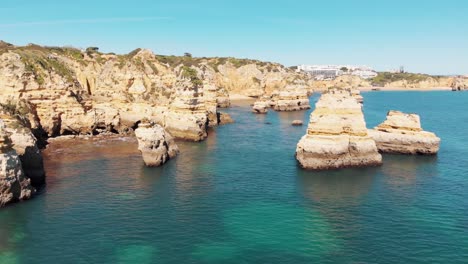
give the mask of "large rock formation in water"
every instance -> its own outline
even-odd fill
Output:
[[[22,167],[20,159],[13,147],[11,140],[2,121],[0,121],[0,207],[12,202],[29,199],[34,194],[35,190],[31,185],[30,180],[26,177]]]
[[[435,154],[439,151],[440,139],[433,133],[424,131],[421,127],[420,118],[417,114],[408,114],[397,111],[389,111],[385,121],[373,129],[369,129],[369,133],[375,141],[380,152],[389,153],[414,154]]]
[[[296,157],[302,167],[308,169],[334,169],[346,167],[359,167],[380,165],[382,162],[382,157],[378,152],[375,142],[368,134],[361,106],[351,95],[348,91],[331,91],[331,92],[323,94],[316,104],[316,109],[311,113],[307,134],[303,136],[297,145],[296,153]]]
[[[173,158],[178,154],[179,150],[172,136],[159,125],[155,124],[145,123],[140,123],[138,127],[135,131],[135,134],[138,141],[138,149],[142,152],[143,159],[146,165],[152,167],[160,166],[167,162],[169,159]]]

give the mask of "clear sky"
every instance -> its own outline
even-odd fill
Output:
[[[54,0],[0,0],[0,39],[19,45],[34,43],[45,45],[70,45],[82,48],[95,45],[106,52],[126,53],[138,47],[151,48],[155,53],[180,55],[189,51],[195,56],[230,56],[279,62],[288,66],[300,64],[352,64],[367,65],[380,70],[389,70],[404,65],[407,71],[435,74],[468,74],[468,0],[319,0],[291,0],[287,1],[263,0],[125,0],[79,0],[74,1]]]

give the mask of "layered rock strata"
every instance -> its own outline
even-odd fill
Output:
[[[138,141],[138,148],[142,154],[146,166],[153,167],[161,166],[165,163],[170,159],[176,157],[179,152],[178,146],[176,144],[172,136],[159,125],[155,124],[147,123],[140,123],[138,127],[135,131],[135,134]]]
[[[164,116],[164,128],[172,135],[177,138],[193,141],[199,141],[203,140],[207,137],[208,117],[208,113],[203,98],[203,90],[200,81],[194,72],[191,72],[190,69],[183,69],[176,85],[177,87],[177,91],[174,100],[169,109]],[[183,71],[189,71],[189,73],[185,72]],[[191,76],[187,76],[188,73]]]
[[[310,107],[308,95],[308,91],[304,85],[296,84],[290,84],[286,86],[285,90],[279,92],[273,98],[274,102],[273,109],[277,111],[295,111],[307,109],[310,109]]]
[[[2,121],[0,121],[0,207],[13,202],[29,199],[34,194],[35,190],[31,185],[30,180],[26,177],[22,167],[20,159],[13,147],[11,140]]]
[[[353,98],[349,92],[324,93],[316,104],[316,108],[311,114],[307,134],[303,136],[297,145],[296,153],[296,157],[302,167],[308,169],[322,170],[325,169],[335,169],[347,167],[359,167],[380,165],[382,162],[382,158],[377,149],[375,142],[368,134],[364,118],[360,104]]]
[[[373,129],[369,129],[369,134],[375,141],[380,152],[387,153],[412,154],[420,154],[431,155],[435,154],[439,151],[440,139],[433,133],[425,131],[422,129],[419,116],[415,114],[408,114],[397,111],[389,111],[385,121]]]

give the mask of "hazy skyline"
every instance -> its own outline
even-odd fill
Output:
[[[189,52],[196,56],[227,56],[279,62],[288,66],[302,64],[350,64],[367,65],[379,70],[395,69],[402,65],[409,71],[433,74],[468,74],[468,1],[459,0],[435,1],[372,1],[368,0],[348,1],[255,1],[238,0],[227,3],[213,0],[190,1],[182,0],[173,2],[144,0],[126,1],[94,1],[86,0],[69,2],[50,0],[37,1],[27,0],[19,0],[0,3],[0,39],[19,45],[30,43],[61,46],[68,45],[83,48],[96,45],[104,52],[126,53],[138,47],[149,48],[158,54],[179,55]]]

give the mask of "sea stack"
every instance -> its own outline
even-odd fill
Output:
[[[138,148],[141,152],[146,166],[153,167],[161,166],[165,163],[170,159],[176,157],[179,152],[178,147],[174,141],[173,137],[167,132],[159,125],[146,122],[144,123],[140,123],[138,127],[135,131],[135,134],[138,141]]]
[[[203,99],[203,83],[197,76],[196,70],[188,67],[183,67],[176,84],[176,93],[175,98],[170,107],[169,111],[165,114],[164,121],[164,128],[176,138],[192,141],[199,141],[203,140],[207,137],[208,115]]]
[[[13,147],[11,140],[5,129],[4,123],[0,119],[0,207],[2,207],[9,203],[29,199],[34,194],[35,190],[31,185],[30,180],[26,177],[22,167],[20,159]]]
[[[301,110],[310,109],[307,87],[303,85],[297,83],[295,84],[288,84],[285,88],[285,90],[279,92],[274,98],[274,104],[273,108],[277,111],[297,111]]]
[[[329,169],[336,169],[348,167],[360,167],[382,165],[382,158],[377,149],[375,141],[368,134],[361,106],[351,94],[349,91],[342,91],[334,90],[327,93],[323,94],[316,104],[316,108],[311,114],[307,134],[303,136],[297,145],[296,153],[296,157],[302,167],[306,169],[322,170]]]
[[[387,153],[412,154],[416,154],[431,155],[435,154],[439,151],[440,139],[433,133],[422,130],[419,114],[408,114],[397,111],[389,111],[385,121],[373,129],[369,129],[369,133],[375,141],[380,152]]]

